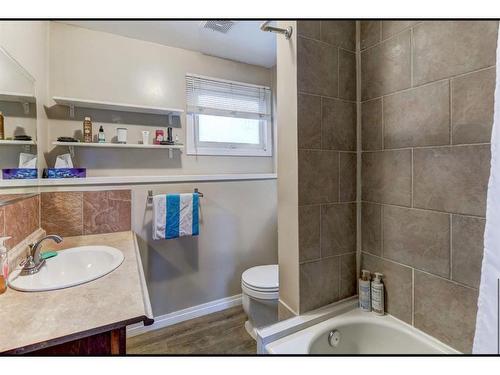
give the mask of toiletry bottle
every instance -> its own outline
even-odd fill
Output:
[[[0,294],[2,294],[6,291],[7,287],[9,270],[8,263],[8,258],[7,249],[5,245],[5,241],[11,238],[9,237],[3,237],[1,238],[0,239]]]
[[[98,143],[105,143],[105,135],[102,124],[99,129],[98,136]]]
[[[84,143],[92,143],[93,139],[92,138],[92,125],[91,118],[86,116],[83,125],[83,129]]]
[[[384,285],[382,281],[383,273],[375,273],[375,278],[371,283],[372,305],[372,309],[376,314],[380,315],[384,315],[385,308],[384,303]]]
[[[2,112],[0,110],[0,140],[4,140],[5,139],[4,126],[4,117]]]
[[[362,311],[371,312],[371,300],[370,275],[371,277],[370,271],[366,270],[362,270],[361,278],[359,280],[359,306]]]

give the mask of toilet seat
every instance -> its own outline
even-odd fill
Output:
[[[278,265],[265,265],[263,266],[259,266],[253,267],[243,272],[241,284],[243,292],[254,298],[270,300],[279,298],[279,284]]]

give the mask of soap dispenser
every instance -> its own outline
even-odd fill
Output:
[[[366,270],[361,270],[361,277],[359,280],[359,306],[362,311],[369,312],[371,311],[371,299],[370,284],[370,280],[371,276],[370,271]]]
[[[7,287],[7,283],[9,270],[8,263],[8,258],[7,249],[5,245],[5,241],[6,241],[12,237],[1,237],[0,240],[0,294],[2,294],[6,291]]]
[[[384,285],[382,279],[383,274],[375,272],[375,277],[371,284],[372,305],[372,309],[376,314],[380,315],[384,315],[385,308],[384,303]]]

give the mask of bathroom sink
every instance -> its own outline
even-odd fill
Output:
[[[47,259],[44,264],[37,273],[30,275],[21,275],[12,272],[9,282],[10,287],[17,290],[31,292],[52,290],[66,288],[86,283],[99,278],[109,273],[121,265],[124,259],[122,252],[112,247],[106,246],[82,246],[59,251],[57,256]]]

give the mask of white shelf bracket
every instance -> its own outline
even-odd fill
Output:
[[[74,158],[75,154],[74,146],[68,146],[69,152],[71,156],[71,158]]]
[[[30,106],[28,102],[23,102],[23,110],[25,115],[28,115],[30,112]]]
[[[76,117],[75,116],[75,108],[74,104],[70,104],[69,107],[69,116],[72,118]]]
[[[170,113],[167,115],[168,119],[168,125],[171,126],[172,126],[173,122],[173,118],[172,113]]]
[[[168,149],[168,155],[169,159],[172,159],[173,157],[173,149]]]

